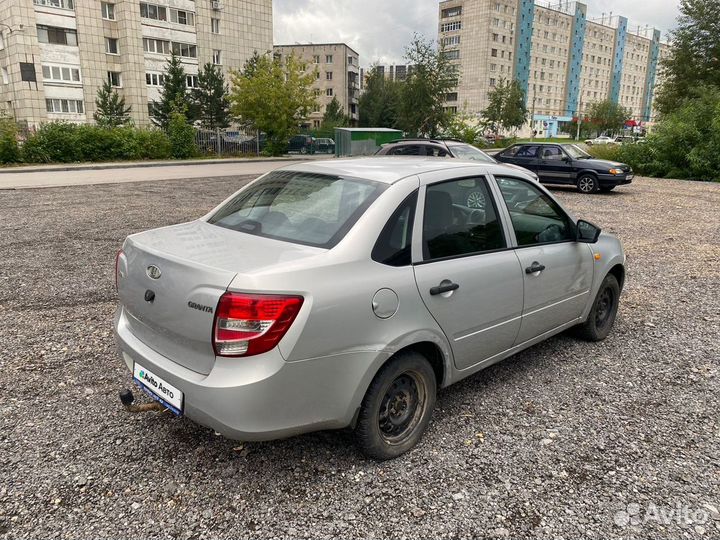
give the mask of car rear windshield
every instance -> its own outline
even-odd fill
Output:
[[[465,144],[460,144],[456,145],[450,145],[450,148],[454,156],[459,159],[469,160],[473,160],[490,163],[497,163],[494,159],[475,147]]]
[[[366,180],[336,176],[292,171],[278,171],[270,173],[240,192],[222,207],[209,219],[209,223],[249,234],[317,247],[330,248],[337,244],[384,189],[386,185]]]

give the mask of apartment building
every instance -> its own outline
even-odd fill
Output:
[[[554,136],[560,123],[569,121],[585,112],[592,103],[609,99],[630,109],[634,120],[641,123],[651,122],[654,116],[652,104],[658,81],[658,60],[668,52],[668,44],[662,41],[660,31],[646,27],[631,28],[626,17],[609,15],[596,19],[588,19],[586,3],[565,1],[556,4],[534,0],[444,0],[439,3],[439,40],[448,56],[459,71],[458,89],[448,94],[447,106],[452,110],[465,109],[471,113],[478,113],[487,107],[489,91],[502,80],[518,80],[525,93],[532,119],[530,127],[543,135]]]
[[[293,54],[304,62],[307,70],[315,71],[316,77],[313,89],[317,98],[318,108],[310,114],[306,121],[305,127],[316,128],[320,126],[327,106],[335,97],[340,104],[346,115],[350,117],[352,125],[356,125],[359,117],[358,104],[360,89],[360,77],[359,54],[347,45],[343,43],[327,43],[325,44],[312,44],[278,45],[274,46],[274,53],[281,57]]]
[[[222,66],[226,73],[232,68],[241,68],[254,51],[264,52],[272,49],[272,0],[65,0],[0,0],[0,11],[6,14],[0,26],[0,107],[19,122],[34,126],[46,121],[61,120],[92,123],[98,89],[108,80],[121,93],[132,110],[131,116],[137,125],[149,125],[148,103],[159,98],[163,70],[172,51],[180,57],[186,71],[188,87],[196,86],[199,67],[208,62]]]

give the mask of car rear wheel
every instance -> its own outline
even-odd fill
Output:
[[[303,146],[300,149],[300,154],[307,154],[308,152],[308,151],[307,147]]]
[[[473,191],[468,194],[466,202],[466,207],[474,209],[481,209],[485,208],[485,197],[483,193],[479,191]]]
[[[579,337],[585,340],[594,342],[603,340],[609,335],[614,323],[619,305],[620,289],[617,279],[614,275],[610,274],[605,277],[600,287],[587,320],[583,324],[576,327],[576,332]]]
[[[434,371],[424,356],[414,352],[405,352],[398,355],[381,368],[371,383],[363,400],[355,429],[355,437],[358,447],[368,456],[377,460],[385,460],[397,457],[415,446],[426,429],[434,408],[436,396],[436,379]]]
[[[582,193],[589,194],[596,193],[600,188],[598,179],[594,176],[590,174],[583,174],[578,178],[576,186],[578,190]]]

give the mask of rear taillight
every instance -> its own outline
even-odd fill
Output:
[[[216,310],[213,335],[213,345],[217,356],[250,356],[266,352],[274,348],[285,334],[295,319],[303,303],[303,298],[298,296],[260,295],[226,292],[220,299]]]
[[[115,288],[117,292],[118,290],[119,275],[120,269],[119,267],[120,263],[120,259],[123,254],[124,254],[122,250],[119,250],[116,255],[115,262]]]

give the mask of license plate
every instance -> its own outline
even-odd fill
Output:
[[[158,376],[139,364],[135,362],[133,372],[133,377],[135,381],[140,387],[144,391],[151,397],[164,405],[170,410],[177,415],[182,415],[183,403],[183,393],[178,389]]]

